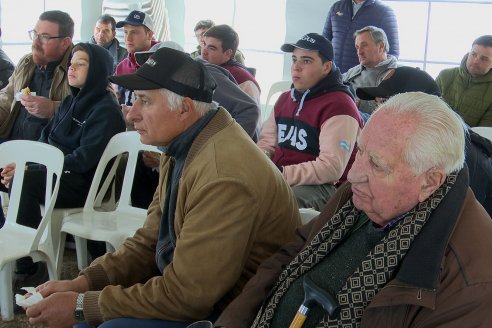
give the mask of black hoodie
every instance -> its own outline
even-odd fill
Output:
[[[87,43],[79,43],[89,53],[89,64],[88,73],[85,85],[80,89],[71,87],[71,94],[64,98],[61,103],[58,111],[50,122],[43,130],[39,141],[48,143],[60,149],[65,154],[64,170],[82,174],[88,174],[88,178],[92,179],[96,167],[108,142],[115,134],[125,131],[125,124],[119,105],[114,97],[108,89],[108,77],[112,72],[113,59],[110,53],[102,47]]]

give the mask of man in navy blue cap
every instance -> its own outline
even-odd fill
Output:
[[[244,285],[254,274],[258,265],[285,243],[294,238],[294,229],[300,225],[299,213],[292,192],[280,174],[226,110],[211,101],[216,83],[204,65],[181,51],[162,47],[133,74],[109,77],[113,82],[135,90],[136,100],[127,117],[134,125],[143,143],[158,146],[163,152],[160,163],[159,184],[142,227],[113,253],[98,258],[73,281],[49,282],[38,287],[45,300],[26,310],[31,323],[54,327],[68,327],[75,323],[72,315],[92,326],[125,328],[130,327],[185,327],[187,322],[208,318],[213,319],[240,291]]]
[[[134,74],[140,66],[135,57],[136,52],[148,51],[154,45],[158,43],[154,38],[154,24],[152,18],[147,14],[141,11],[134,10],[122,21],[116,23],[116,28],[123,28],[125,44],[128,52],[128,56],[118,64],[113,75]],[[139,156],[137,164],[137,170],[135,174],[135,180],[141,183],[134,186],[132,192],[132,204],[137,207],[143,208],[147,208],[152,198],[146,196],[154,191],[155,185],[151,182],[155,181],[155,172],[154,168],[158,166],[158,157],[153,156],[151,152],[142,152]],[[115,86],[123,114],[125,117],[136,99],[133,90],[123,86]],[[127,122],[127,129],[132,129],[132,122]],[[150,188],[141,188],[141,186],[149,184]]]
[[[310,33],[305,35],[295,43],[287,43],[281,46],[282,51],[292,53],[291,71],[293,84],[290,91],[286,92],[279,97],[270,116],[263,126],[258,145],[272,160],[282,173],[286,181],[292,186],[300,208],[313,208],[321,210],[326,201],[336,191],[336,186],[346,180],[347,173],[354,159],[356,138],[362,126],[362,121],[352,95],[347,87],[342,82],[342,75],[333,62],[333,49],[331,43],[324,37],[316,33]]]
[[[118,64],[114,73],[115,75],[130,74],[135,73],[135,72],[139,66],[135,58],[135,52],[148,51],[152,46],[158,42],[153,39],[154,35],[154,24],[152,18],[147,14],[141,11],[133,10],[123,21],[119,21],[116,25],[116,28],[123,28],[124,34],[125,45],[128,52],[128,57],[123,60]],[[133,90],[120,87],[118,89],[118,97],[119,103],[123,105],[124,114],[126,114],[128,110],[127,106],[131,106],[134,100]]]

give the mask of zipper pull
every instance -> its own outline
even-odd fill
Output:
[[[422,298],[422,290],[420,289],[418,289],[417,298],[419,300],[423,299]]]

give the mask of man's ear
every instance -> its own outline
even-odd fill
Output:
[[[328,75],[331,71],[333,64],[333,62],[331,61],[326,61],[323,65],[323,75]]]
[[[442,169],[432,168],[425,173],[423,179],[419,196],[419,202],[426,200],[430,195],[440,187],[445,180],[446,175]]]
[[[230,59],[232,59],[232,49],[228,49],[223,53]]]
[[[154,32],[152,31],[148,31],[147,35],[147,39],[149,40],[153,40],[152,39],[154,35]]]
[[[381,51],[379,52],[385,52],[385,44],[384,42],[380,42],[377,44],[379,50]]]
[[[195,115],[194,105],[192,100],[188,97],[184,97],[179,109],[178,108],[180,120],[185,120],[189,118],[190,117]]]
[[[64,49],[68,49],[69,47],[72,43],[72,38],[68,37],[62,39],[62,45]]]

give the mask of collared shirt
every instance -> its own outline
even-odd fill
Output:
[[[352,18],[355,16],[358,11],[363,5],[365,1],[364,1],[360,3],[355,2],[355,0],[352,0],[353,9],[353,13]]]
[[[43,118],[37,117],[28,113],[24,106],[21,105],[10,134],[10,139],[15,140],[31,140],[35,141],[39,139],[42,129],[47,125],[51,118]],[[41,96],[49,98],[52,83],[57,66],[60,64],[61,60],[48,63],[46,66],[36,65],[33,76],[28,86],[31,91],[36,92],[36,96]],[[21,90],[15,90],[16,92]]]

